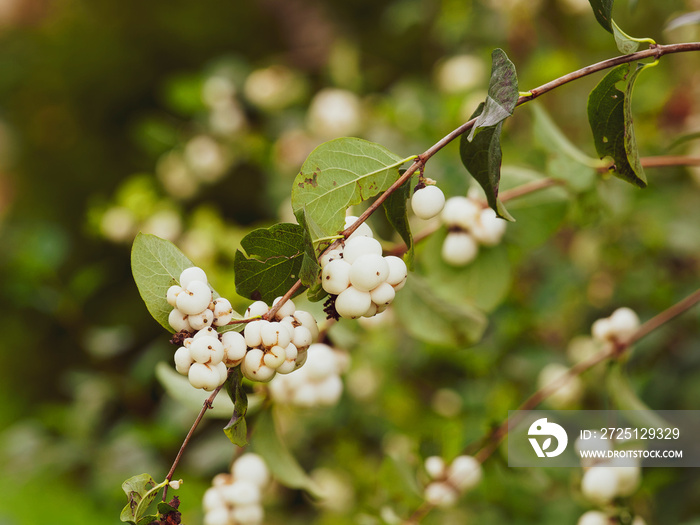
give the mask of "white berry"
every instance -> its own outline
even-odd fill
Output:
[[[261,336],[262,328],[266,325],[270,323],[265,320],[258,320],[247,323],[244,332],[245,343],[251,348],[260,346],[262,343],[262,334]]]
[[[327,264],[333,260],[342,258],[342,251],[338,249],[333,249],[323,254],[319,261],[321,268],[324,268]]]
[[[269,482],[270,476],[269,471],[265,462],[259,455],[252,453],[245,453],[238,458],[232,465],[232,473],[235,478],[248,480],[256,484],[262,489]]]
[[[270,368],[276,369],[284,363],[287,357],[286,352],[284,347],[278,346],[272,346],[264,355],[263,359],[264,365]]]
[[[166,297],[169,304],[174,308],[176,307],[176,301],[177,295],[182,292],[182,288],[177,285],[172,285],[167,291]]]
[[[209,510],[205,513],[203,521],[204,525],[229,525],[229,511],[226,506],[222,506]]]
[[[224,326],[228,324],[232,319],[233,315],[233,311],[231,303],[227,299],[223,298],[218,298],[213,301],[214,307],[213,312],[214,316],[214,320],[213,322],[214,326]]]
[[[363,316],[367,311],[372,303],[369,292],[364,292],[350,286],[338,295],[335,302],[335,308],[337,312],[341,317],[353,319]]]
[[[180,285],[183,289],[188,288],[189,284],[193,281],[197,281],[204,282],[206,285],[208,282],[206,274],[201,268],[197,267],[191,267],[184,270],[180,275],[179,282],[180,280]]]
[[[475,487],[480,481],[482,477],[482,469],[481,465],[474,457],[465,455],[456,457],[447,469],[447,480],[460,490],[465,491]]]
[[[615,467],[601,466],[594,466],[584,473],[581,483],[581,491],[586,498],[593,503],[602,504],[609,502],[617,495],[618,487],[618,479]]]
[[[188,321],[188,316],[176,308],[169,313],[168,321],[170,325],[174,330],[178,332],[184,330],[189,331],[193,330]]]
[[[233,506],[242,506],[254,504],[259,502],[261,496],[260,491],[260,487],[256,484],[246,479],[239,479],[234,477],[235,481],[232,484],[222,487],[221,491],[226,502]]]
[[[247,309],[245,314],[245,318],[259,317],[267,313],[269,309],[268,305],[262,301],[256,301],[250,305]]]
[[[336,259],[329,262],[322,270],[322,286],[324,290],[333,295],[338,295],[350,285],[350,275],[351,265],[343,259]]]
[[[214,320],[214,314],[211,310],[207,309],[197,314],[188,316],[188,321],[191,327],[196,330],[201,330],[207,327],[211,326]]]
[[[368,292],[375,288],[386,280],[389,274],[389,266],[382,255],[372,254],[366,254],[360,256],[352,263],[349,276],[351,285],[361,291]]]
[[[297,348],[302,347],[308,347],[313,342],[313,338],[311,332],[306,327],[302,325],[294,328],[294,330],[291,343],[292,342]]]
[[[234,366],[240,363],[240,362],[245,356],[247,349],[244,337],[241,333],[233,331],[228,331],[223,334],[221,340],[224,350],[224,356],[223,361],[229,366]]]
[[[610,328],[620,342],[627,342],[637,330],[640,326],[640,322],[639,318],[635,312],[629,308],[623,307],[614,311],[610,317]]]
[[[194,315],[199,313],[208,308],[212,298],[212,292],[208,285],[204,281],[195,281],[190,282],[186,288],[183,288],[182,292],[178,294],[176,299],[177,309],[188,315]]]
[[[386,282],[393,286],[397,286],[406,279],[408,270],[406,265],[402,258],[394,256],[386,256],[385,259],[389,267],[389,273]]]
[[[382,248],[380,243],[376,239],[369,237],[362,236],[346,240],[343,252],[343,260],[349,264],[353,264],[357,258],[363,255],[370,254],[382,255]]]
[[[191,365],[194,363],[193,359],[191,358],[189,349],[184,347],[180,347],[174,354],[174,360],[176,369],[179,373],[183,375],[187,375]]]
[[[425,459],[424,466],[426,471],[431,478],[434,479],[445,477],[446,473],[446,466],[444,460],[439,456],[431,456]]]
[[[304,311],[298,310],[294,313],[293,317],[296,321],[306,328],[311,332],[312,338],[314,340],[318,339],[319,332],[317,323],[314,317],[311,313]]]
[[[373,233],[370,226],[365,222],[364,222],[347,238],[350,239],[357,237],[373,237]],[[345,219],[344,229],[346,229],[355,222],[357,221],[358,217],[354,216],[347,216]]]
[[[443,508],[452,506],[457,502],[458,494],[455,489],[445,482],[435,481],[426,486],[424,493],[425,500],[429,503],[438,507],[442,507]]]
[[[577,525],[609,525],[610,523],[607,515],[602,512],[593,510],[587,512],[580,516],[579,520],[577,521]]]
[[[205,364],[195,362],[191,366],[188,373],[188,378],[193,387],[211,391],[217,388],[220,384],[220,375],[216,369]]]
[[[411,206],[414,213],[417,217],[427,220],[437,216],[442,210],[445,204],[445,197],[442,191],[437,186],[429,185],[415,191],[411,199]]]
[[[204,337],[194,338],[189,349],[190,355],[193,360],[198,363],[211,364],[212,366],[216,365],[222,361],[224,356],[224,350],[223,345],[216,337],[205,336]]]
[[[392,285],[387,282],[385,282],[370,291],[370,295],[373,303],[377,305],[386,305],[390,304],[393,300],[396,292]]]
[[[281,319],[285,317],[293,315],[296,309],[294,304],[292,300],[288,299],[281,307],[278,311],[275,317],[278,319]],[[273,302],[274,307],[283,297],[277,297]]]
[[[208,512],[217,509],[226,507],[226,503],[219,489],[214,487],[211,487],[205,491],[203,498],[203,508]]]
[[[478,253],[478,245],[473,237],[469,234],[465,232],[449,232],[445,239],[442,248],[442,257],[445,262],[453,266],[463,266],[474,260]]]
[[[471,232],[479,243],[488,246],[494,246],[499,243],[505,232],[507,223],[504,219],[498,218],[496,213],[492,208],[487,208],[480,211],[479,219],[472,227]]]
[[[232,518],[232,522],[238,525],[259,525],[263,522],[264,512],[262,506],[258,504],[251,504],[253,505],[236,506],[231,510],[230,517]]]
[[[466,197],[456,196],[447,200],[441,213],[441,220],[448,226],[455,226],[465,230],[470,230],[479,219],[481,208],[476,202]]]

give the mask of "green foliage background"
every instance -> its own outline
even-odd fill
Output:
[[[232,263],[243,236],[252,229],[290,220],[287,199],[301,163],[314,146],[336,136],[315,124],[308,107],[322,88],[339,88],[356,95],[362,109],[359,123],[347,133],[378,142],[403,157],[421,152],[468,117],[484,97],[492,48],[502,47],[517,67],[520,89],[526,90],[585,65],[618,54],[611,36],[599,27],[586,2],[497,0],[385,1],[137,2],[133,0],[13,0],[0,16],[0,292],[3,306],[0,381],[0,523],[113,523],[124,502],[121,481],[142,471],[164,476],[196,412],[166,397],[154,374],[157,361],[170,361],[173,349],[141,303],[129,269],[129,246],[138,229],[171,237],[190,258],[206,269],[218,291],[242,311],[247,302],[235,294]],[[410,481],[422,457],[436,453],[451,458],[479,438],[536,388],[536,375],[547,362],[566,362],[565,348],[572,337],[588,332],[591,322],[624,304],[648,319],[697,288],[700,265],[700,172],[685,168],[648,169],[649,188],[643,191],[605,177],[570,198],[544,192],[513,202],[508,208],[518,222],[510,226],[503,252],[489,254],[504,270],[494,277],[486,266],[487,287],[464,282],[480,306],[493,311],[483,341],[467,349],[418,342],[402,330],[366,330],[342,322],[331,336],[352,355],[353,367],[343,401],[337,409],[287,414],[288,443],[306,469],[339,469],[348,499],[345,509],[316,509],[298,492],[279,489],[266,507],[269,523],[374,523],[387,505],[405,516],[420,503]],[[587,506],[577,494],[576,472],[509,470],[504,455],[489,459],[485,483],[454,510],[429,517],[431,523],[573,523]],[[669,56],[637,82],[633,104],[637,140],[642,156],[698,153],[698,140],[669,149],[676,137],[699,130],[700,58],[690,54]],[[649,406],[662,409],[698,409],[700,374],[699,314],[697,309],[641,342],[627,367],[634,390]],[[534,110],[521,107],[505,126],[503,188],[545,175],[592,181],[592,170],[556,153],[533,133]],[[693,470],[649,470],[633,506],[651,523],[698,523],[700,479]],[[180,491],[186,524],[201,521],[200,498],[212,475],[227,468],[232,451],[219,420],[210,420],[199,433],[176,476],[187,480]],[[698,40],[698,25],[663,33],[663,22],[694,7],[692,1],[670,0],[616,5],[616,20],[628,33],[653,36],[659,43]],[[593,76],[544,96],[541,104],[569,139],[592,157],[596,155],[586,119],[586,96],[600,78]],[[211,113],[201,94],[207,79],[219,75],[231,80],[243,126],[229,134],[212,134]],[[188,170],[180,180],[172,173],[191,138],[213,135],[224,159],[214,175]],[[464,195],[468,185],[455,144],[431,159],[426,173],[450,195]],[[477,60],[471,85],[453,91],[439,73],[447,57],[466,53]],[[244,89],[252,71],[270,67],[285,80],[279,93],[262,102]],[[417,267],[437,290],[453,270],[430,262],[438,245],[432,240],[416,248]],[[598,375],[590,374],[581,408],[613,408]],[[445,394],[458,404],[455,412],[440,407]],[[390,227],[377,216],[374,229],[390,236]]]

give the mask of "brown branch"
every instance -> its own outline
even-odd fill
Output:
[[[502,192],[499,197],[502,202],[518,198],[522,196],[560,184],[564,184],[564,182],[560,180],[552,178],[542,178]]]
[[[175,471],[184,452],[191,439],[192,436],[208,409],[212,408],[212,404],[217,395],[224,385],[225,383],[215,389],[209,397],[205,400],[204,404],[183,442],[175,459],[166,477],[167,481],[171,481]],[[162,501],[166,501],[168,485],[166,485],[163,492]]]

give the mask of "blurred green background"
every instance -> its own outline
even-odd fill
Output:
[[[166,397],[153,372],[156,362],[172,360],[168,337],[147,314],[129,272],[129,245],[139,230],[172,240],[211,276],[210,281],[242,311],[247,301],[235,295],[231,262],[241,238],[253,227],[289,220],[289,187],[304,158],[318,143],[340,136],[358,136],[381,143],[402,156],[421,152],[466,119],[485,96],[492,48],[503,47],[516,66],[523,91],[585,65],[617,54],[612,37],[598,26],[586,0],[350,0],[342,2],[299,0],[139,2],[132,0],[0,0],[0,296],[3,305],[0,380],[0,524],[69,523],[115,523],[125,499],[119,485],[127,477],[144,472],[163,478],[196,412]],[[368,330],[341,322],[333,340],[352,353],[351,386],[336,409],[293,413],[290,443],[306,469],[332,468],[348,501],[336,508],[318,509],[300,493],[277,487],[266,506],[269,523],[380,523],[395,512],[404,517],[421,501],[397,480],[427,454],[457,455],[535,389],[538,370],[551,361],[566,363],[566,343],[618,306],[632,306],[644,321],[696,289],[700,257],[700,170],[677,167],[648,170],[650,188],[641,192],[616,179],[602,179],[562,198],[515,202],[511,210],[519,222],[508,229],[506,269],[496,279],[503,289],[485,291],[493,310],[485,339],[474,348],[443,348],[410,339],[404,329]],[[511,471],[501,455],[487,462],[487,482],[456,509],[428,517],[431,523],[574,523],[587,504],[577,494],[576,473]],[[641,155],[699,154],[698,139],[670,148],[676,138],[700,130],[700,57],[688,54],[669,56],[638,80],[633,107]],[[700,315],[695,310],[642,342],[627,367],[632,385],[644,402],[659,409],[698,409],[700,377]],[[533,136],[534,113],[525,106],[507,123],[504,138],[504,187],[542,174],[591,181],[593,174],[555,155]],[[700,523],[700,479],[693,469],[649,472],[632,504],[650,523]],[[200,497],[213,475],[227,468],[232,452],[218,421],[207,421],[176,475],[186,479],[181,493],[185,523],[201,523]],[[628,34],[652,37],[662,44],[699,39],[697,24],[663,32],[667,20],[700,7],[694,0],[644,1],[617,4],[615,17]],[[595,75],[548,94],[539,102],[570,140],[595,157],[586,117],[586,95],[601,77]],[[453,145],[430,161],[427,172],[450,195],[465,194],[468,182]],[[602,381],[592,376],[578,408],[611,407]],[[428,247],[418,253],[419,270],[430,276]],[[446,391],[458,409],[439,409]],[[373,227],[387,235],[387,225],[378,220]]]

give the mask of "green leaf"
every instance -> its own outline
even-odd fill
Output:
[[[178,508],[174,507],[169,504],[165,502],[161,501],[162,502],[159,502],[157,506],[158,512],[160,515],[165,515],[171,512],[177,512]]]
[[[329,295],[327,291],[324,290],[321,282],[318,282],[312,286],[308,290],[307,295],[307,299],[312,302],[317,302],[322,300]]]
[[[264,410],[259,415],[255,427],[255,436],[253,440],[253,444],[257,453],[262,456],[274,477],[284,485],[290,488],[303,489],[313,495],[318,495],[319,489],[314,482],[302,468],[287,447],[285,441],[279,434],[278,427],[275,422],[274,410]]]
[[[486,312],[491,311],[501,303],[506,297],[512,283],[511,268],[506,247],[502,245],[490,248],[481,246],[476,259],[466,266],[454,267],[444,262],[441,253],[441,248],[447,233],[444,228],[430,236],[420,251],[419,261],[425,272],[425,280],[438,295],[452,304],[464,306],[468,308],[476,307]]]
[[[236,290],[238,294],[253,300],[263,300],[269,304],[277,297],[285,294],[299,278],[304,252],[304,228],[296,224],[283,223],[267,228],[256,229],[242,239],[241,246],[245,252],[238,250],[235,255],[234,266]]]
[[[300,214],[305,213],[307,217],[306,225],[312,220],[319,230],[310,233],[314,244],[322,237],[333,237],[343,230],[345,211],[349,206],[358,204],[386,190],[398,177],[398,167],[412,158],[402,159],[380,145],[357,138],[341,138],[321,144],[308,156],[294,182],[292,190],[292,205],[295,216],[300,220]]]
[[[247,396],[242,385],[242,375],[240,367],[235,367],[229,374],[226,384],[226,388],[234,407],[232,416],[229,422],[224,428],[224,432],[232,443],[240,447],[247,445],[247,426],[245,416],[247,412],[248,404]]]
[[[600,25],[606,30],[613,34],[612,21],[612,12],[614,0],[588,0],[593,10],[595,16]]]
[[[123,490],[127,496],[128,502],[122,511],[120,517],[121,522],[134,523],[139,523],[144,519],[146,511],[157,495],[158,491],[168,483],[166,481],[158,485],[149,474],[144,473],[127,479],[122,485]]]
[[[464,347],[479,342],[487,323],[487,319],[476,307],[465,304],[453,304],[441,296],[437,294],[433,287],[417,274],[411,274],[404,287],[394,300],[394,308],[403,326],[411,336],[422,341],[439,345]]]
[[[413,265],[414,247],[413,238],[408,217],[408,210],[407,201],[410,197],[411,187],[411,181],[410,179],[385,199],[383,206],[388,221],[400,235],[407,247],[404,259],[410,270]]]
[[[468,137],[469,142],[483,130],[494,126],[502,122],[512,114],[519,98],[518,81],[514,64],[510,61],[503,50],[497,48],[492,53],[492,67],[487,97],[483,110],[477,115],[477,119]]]
[[[323,238],[323,234],[313,219],[307,215],[305,208],[297,213],[297,219],[299,223],[304,229],[304,253],[300,272],[300,276],[303,286],[310,287],[317,285],[319,281],[320,266],[318,261],[318,257],[325,247],[326,247],[333,241],[321,241],[319,240],[314,243],[314,239],[319,239]]]
[[[626,54],[634,53],[639,47],[641,40],[632,37],[623,32],[621,28],[612,19],[613,34],[618,49],[621,53]]]
[[[485,191],[488,204],[499,216],[509,220],[513,220],[498,198],[502,152],[500,145],[500,135],[503,122],[485,129],[470,141],[463,134],[460,140],[460,154],[462,162],[466,169],[479,183]],[[481,103],[472,117],[482,113],[485,104]]]
[[[633,127],[631,111],[631,96],[635,80],[640,72],[649,65],[638,64],[634,71],[631,71],[631,64],[623,64],[610,71],[592,91],[588,99],[588,119],[593,132],[596,149],[600,157],[612,157],[614,163],[611,169],[614,175],[640,187],[644,188],[647,184],[643,169],[640,162]]]
[[[156,377],[167,393],[172,398],[187,407],[197,412],[202,408],[203,404],[211,394],[203,390],[192,387],[187,377],[180,374],[164,362],[159,362],[156,366],[155,371]],[[225,396],[219,395],[205,415],[209,417],[224,419],[229,419],[234,409],[233,403]]]
[[[155,320],[171,333],[174,331],[168,322],[168,317],[173,308],[168,303],[166,299],[167,290],[171,286],[178,283],[179,276],[184,269],[195,266],[175,245],[154,235],[139,233],[134,240],[131,255],[131,265],[133,276],[140,294],[149,312]]]

